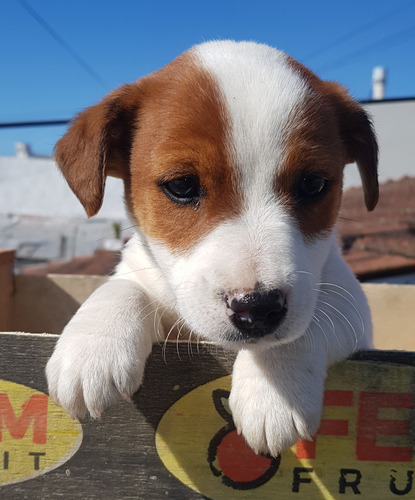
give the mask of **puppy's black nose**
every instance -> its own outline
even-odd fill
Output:
[[[252,338],[259,338],[272,332],[283,319],[287,311],[286,295],[280,289],[274,289],[269,291],[256,291],[246,294],[235,293],[226,297],[228,313],[232,322],[245,337]]]

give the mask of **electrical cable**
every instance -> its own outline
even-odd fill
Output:
[[[46,126],[50,126],[67,125],[71,120],[65,119],[57,120],[41,120],[35,121],[13,122],[6,122],[0,123],[0,128],[18,128],[29,127]]]
[[[352,38],[361,33],[367,31],[377,25],[384,21],[389,19],[396,14],[402,12],[408,8],[414,5],[413,0],[408,1],[410,2],[405,3],[381,16],[374,19],[369,22],[359,26],[347,33],[343,35],[326,45],[324,45],[317,49],[311,52],[304,57],[302,59],[308,63],[310,59],[312,59],[336,47],[344,42],[348,41]]]
[[[47,23],[25,0],[16,0],[36,22],[59,44],[82,68],[99,85],[106,90],[108,88],[104,80],[70,45]]]
[[[350,61],[362,56],[374,50],[378,50],[386,46],[388,48],[406,41],[414,36],[415,36],[415,25],[400,31],[390,34],[383,38],[356,50],[343,57],[337,59],[327,64],[316,69],[316,72],[320,74],[325,71],[334,69],[350,62]],[[402,40],[402,35],[410,35],[405,37]]]

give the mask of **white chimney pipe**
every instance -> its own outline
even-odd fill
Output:
[[[27,144],[22,142],[16,142],[15,144],[15,148],[16,156],[19,158],[27,158],[31,156],[32,156],[30,145]]]
[[[386,76],[386,70],[384,67],[378,66],[373,68],[372,75],[372,100],[382,100],[385,98]]]

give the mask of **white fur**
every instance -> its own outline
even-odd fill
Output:
[[[210,42],[196,47],[194,51],[203,66],[214,75],[221,89],[231,123],[232,140],[229,148],[236,161],[245,191],[262,199],[264,188],[270,193],[272,187],[270,181],[275,175],[275,171],[283,152],[285,130],[293,113],[306,97],[307,89],[304,81],[288,66],[286,54],[265,45],[248,42]]]
[[[73,415],[83,417],[87,411],[96,417],[120,396],[129,398],[140,385],[145,363],[153,342],[166,336],[174,325],[184,326],[195,335],[239,351],[234,368],[230,403],[236,427],[255,451],[276,454],[295,443],[300,438],[310,438],[318,428],[327,366],[370,344],[371,326],[369,309],[360,286],[343,260],[337,245],[335,232],[309,241],[303,237],[293,217],[287,213],[273,192],[273,181],[283,149],[283,130],[289,123],[291,112],[305,98],[306,84],[288,66],[285,55],[268,47],[249,43],[213,42],[193,49],[196,59],[217,78],[232,123],[229,150],[235,158],[244,197],[243,210],[238,217],[222,222],[187,252],[172,252],[163,242],[149,239],[139,230],[126,247],[114,277],[92,295],[65,329],[47,366],[50,395]],[[275,332],[253,343],[229,341],[236,329],[229,320],[223,295],[234,290],[251,290],[257,282],[286,292],[289,307],[287,316]]]

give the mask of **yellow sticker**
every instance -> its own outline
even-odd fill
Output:
[[[399,365],[349,361],[333,367],[327,380],[321,426],[313,441],[301,441],[277,458],[255,455],[235,429],[228,404],[231,377],[227,376],[198,387],[184,396],[171,406],[161,419],[156,432],[156,445],[159,456],[168,470],[186,486],[214,500],[234,498],[259,499],[283,498],[334,499],[357,495],[361,498],[386,499],[404,495],[414,496],[413,476],[415,469],[414,453],[413,386],[415,367]]]
[[[79,422],[74,420],[61,408],[55,405],[47,395],[26,386],[0,379],[0,486],[7,484],[22,482],[45,473],[60,466],[72,457],[80,447],[82,440],[82,428]]]

